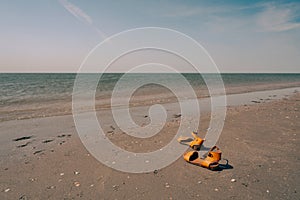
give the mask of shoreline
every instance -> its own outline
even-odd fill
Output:
[[[68,100],[58,100],[47,102],[39,102],[23,104],[19,105],[20,104],[4,105],[0,106],[0,123],[6,121],[15,120],[19,120],[35,118],[42,118],[46,117],[59,116],[72,115],[72,99]],[[265,84],[257,86],[249,85],[245,88],[245,86],[237,86],[229,88],[225,88],[226,94],[228,96],[251,93],[260,92],[264,92],[278,90],[294,89],[300,91],[300,83],[286,83],[284,84],[274,84],[276,85],[269,84]],[[178,102],[176,98],[171,92],[163,94],[155,94],[154,96],[146,95],[140,95],[138,94],[133,97],[130,102],[130,107],[134,107],[147,106],[152,105],[157,103],[162,104],[176,103]],[[96,111],[104,109],[111,109],[110,104],[110,98],[102,99],[96,98],[96,103],[95,107]],[[208,92],[202,89],[202,96],[197,95],[199,101],[207,99],[209,95],[204,94]]]

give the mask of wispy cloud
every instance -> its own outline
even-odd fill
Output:
[[[269,4],[264,4],[264,8],[265,8],[258,16],[258,24],[262,29],[262,31],[276,32],[280,32],[298,28],[300,28],[300,23],[296,21],[298,20],[296,19],[300,17],[300,4],[298,3],[287,4],[271,3],[267,3]]]
[[[220,15],[228,13],[238,12],[242,12],[244,10],[256,8],[259,6],[254,4],[253,5],[247,6],[226,5],[212,6],[206,5],[200,6],[202,5],[196,6],[181,4],[175,4],[172,6],[168,6],[168,8],[166,12],[162,14],[162,16],[167,17],[183,17],[207,15]]]
[[[176,18],[195,17],[200,19],[198,23],[207,23],[215,27],[224,27],[225,31],[227,27],[232,28],[236,25],[240,28],[244,24],[248,27],[243,27],[249,30],[263,32],[280,32],[300,28],[300,3],[295,2],[291,3],[279,2],[258,3],[249,5],[238,5],[230,4],[216,5],[199,3],[197,6],[189,4],[174,4],[163,9],[161,16],[163,17]],[[222,23],[226,23],[226,26]]]
[[[98,34],[104,39],[107,37],[103,32],[94,25],[92,18],[81,9],[75,5],[71,3],[67,0],[58,0],[59,2],[65,9],[79,20],[89,25],[94,29],[95,29]]]

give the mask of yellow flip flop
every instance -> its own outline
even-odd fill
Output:
[[[219,166],[219,161],[221,160],[221,156],[222,152],[220,150],[217,146],[213,146],[208,153],[205,158],[200,158],[198,152],[196,151],[192,151],[186,152],[183,156],[186,161],[192,164],[207,168],[211,170],[216,170]]]
[[[199,137],[198,136],[196,132],[192,132],[191,135],[192,133],[193,138],[187,137],[179,137],[177,140],[179,143],[190,146],[192,149],[196,150],[200,150],[201,145],[202,145],[205,140],[206,139],[203,139]]]

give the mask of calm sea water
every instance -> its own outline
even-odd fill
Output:
[[[70,73],[0,73],[0,105],[3,105],[21,102],[34,101],[49,100],[70,99],[72,94],[74,81],[76,77],[76,74]],[[222,78],[226,87],[243,85],[260,84],[287,83],[300,82],[300,74],[222,74]],[[113,90],[115,84],[122,76],[122,74],[113,73],[115,74],[103,74],[98,86],[97,93],[100,94]],[[193,87],[202,87],[206,85],[199,74],[183,74],[184,77],[190,82]],[[152,76],[161,76],[161,78],[166,78],[170,77],[170,74],[131,74],[132,77],[137,76],[141,77]],[[90,76],[100,76],[96,74],[90,74]],[[210,76],[214,76],[214,74],[207,74]]]

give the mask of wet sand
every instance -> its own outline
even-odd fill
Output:
[[[182,158],[165,168],[148,173],[140,174],[135,174],[120,172],[107,167],[92,157],[82,144],[77,135],[72,116],[68,115],[18,120],[12,120],[0,122],[1,129],[0,140],[0,199],[300,199],[300,159],[299,155],[300,105],[300,95],[294,88],[287,91],[270,91],[232,96],[228,96],[228,109],[224,128],[217,145],[223,150],[223,157],[229,160],[230,168],[219,171],[212,171],[186,163]],[[129,138],[113,123],[109,117],[104,117],[103,125],[109,139],[117,145],[129,151],[136,152],[160,148],[172,138],[178,127],[181,118],[175,116],[178,112],[175,106],[170,106],[170,114],[167,120],[167,127],[157,136],[146,140]],[[139,124],[148,123],[146,107],[136,107],[135,118]],[[203,135],[208,127],[209,115],[204,113],[201,117],[200,135]],[[102,116],[100,110],[98,115]]]

